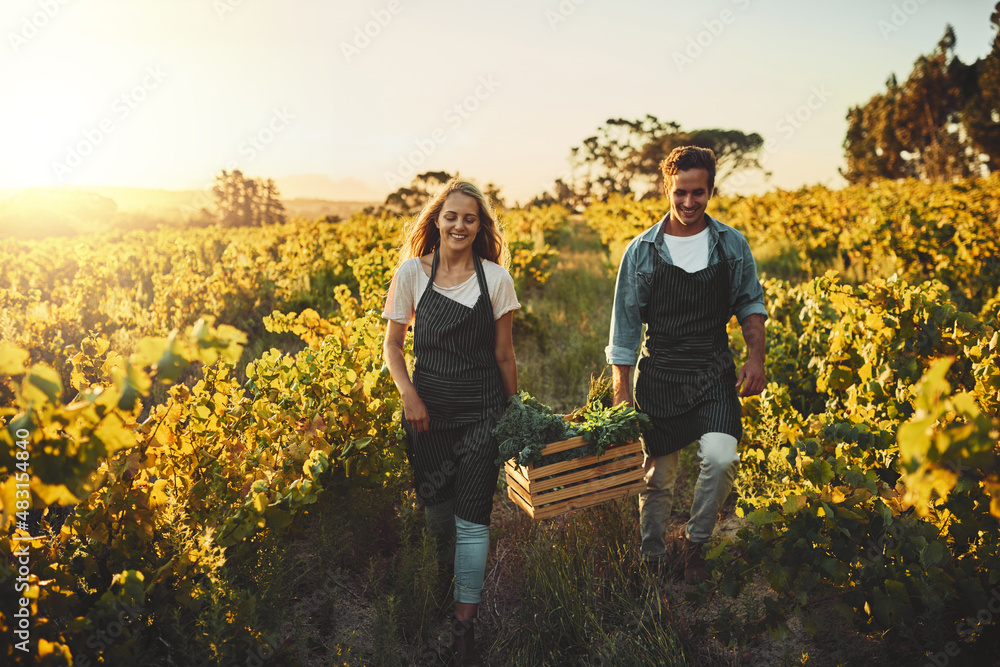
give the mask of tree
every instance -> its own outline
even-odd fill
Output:
[[[995,36],[991,53],[971,65],[964,64],[955,54],[955,34],[950,24],[932,53],[918,57],[907,80],[900,86],[893,75],[887,82],[887,91],[874,96],[861,106],[852,107],[848,112],[848,130],[843,144],[848,168],[840,172],[851,183],[868,182],[874,179],[913,177],[940,181],[979,175],[1000,168],[1000,32]],[[1000,1],[990,18],[995,32],[1000,30]]]
[[[215,202],[215,217],[220,224],[225,227],[260,226],[285,222],[285,210],[273,180],[246,178],[240,170],[223,170],[216,175],[213,191]]]
[[[416,175],[410,185],[402,187],[388,195],[383,205],[368,212],[379,214],[383,213],[405,217],[409,217],[417,214],[436,191],[451,179],[452,175],[444,171],[433,171]]]
[[[459,178],[458,174],[452,175],[444,171],[434,171],[416,175],[409,186],[404,186],[389,194],[382,206],[366,208],[363,212],[376,215],[385,214],[406,217],[411,217],[417,215],[428,201],[449,181],[453,178]],[[492,183],[487,183],[481,190],[486,197],[498,208],[506,207],[498,186]]]
[[[887,93],[874,96],[865,107],[852,107],[848,113],[848,129],[844,144],[847,161],[847,171],[839,170],[850,182],[866,182],[877,179],[898,177],[911,174],[911,166],[901,157],[904,148],[897,135],[895,111],[900,88],[893,74],[886,82]]]
[[[978,61],[973,67],[971,91],[967,96],[968,102],[962,111],[967,123],[969,136],[982,164],[991,172],[1000,171],[1000,2],[998,2],[990,19],[995,34],[991,51],[986,57]]]
[[[896,102],[896,133],[905,148],[904,158],[913,164],[913,172],[920,178],[941,181],[969,175],[975,163],[965,151],[968,141],[961,127],[960,81],[967,67],[954,55],[955,36],[950,24],[932,55],[919,57]]]
[[[594,200],[603,200],[614,193],[639,196],[658,195],[661,190],[660,162],[676,147],[690,145],[710,148],[716,153],[717,164],[716,187],[733,174],[746,169],[763,169],[760,160],[764,139],[757,133],[748,134],[738,130],[708,129],[685,131],[674,121],[663,121],[648,113],[644,118],[633,120],[613,118],[597,129],[597,133],[571,149],[572,183],[557,180],[554,193],[545,193],[535,198],[535,202],[557,201],[573,208],[579,208]]]

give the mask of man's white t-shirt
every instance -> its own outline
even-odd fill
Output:
[[[413,322],[415,311],[429,280],[429,274],[425,272],[419,257],[415,257],[404,262],[392,279],[385,307],[382,317],[407,325]],[[494,312],[494,320],[498,319],[506,313],[521,307],[517,299],[512,278],[504,268],[489,260],[482,260],[487,285]],[[435,283],[432,287],[435,291],[468,307],[474,307],[480,295],[479,283],[475,271],[467,280],[458,285],[450,287],[442,287]]]
[[[708,267],[708,244],[710,232],[707,226],[705,229],[695,235],[683,237],[671,235],[664,232],[664,240],[674,264],[688,273],[695,273]]]

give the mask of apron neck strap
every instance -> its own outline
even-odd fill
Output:
[[[473,254],[475,271],[476,271],[477,278],[481,292],[488,295],[488,289],[484,270],[481,259],[474,252]]]
[[[482,261],[476,253],[473,253],[474,267],[481,293],[486,296],[492,305]],[[433,254],[431,273],[425,289],[431,289],[439,263],[439,250],[440,246],[436,246]]]
[[[431,274],[425,289],[431,289],[436,273],[439,263],[439,250],[440,246],[439,245],[435,247],[432,262]]]

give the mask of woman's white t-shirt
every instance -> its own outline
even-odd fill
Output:
[[[382,317],[407,325],[413,322],[416,308],[429,280],[429,274],[425,272],[419,257],[415,257],[404,262],[392,279],[385,308]],[[504,268],[489,260],[482,260],[487,285],[494,312],[494,320],[498,319],[506,313],[521,307],[517,299],[512,278]],[[443,287],[435,283],[432,287],[435,291],[468,307],[474,307],[480,295],[479,283],[475,271],[467,280],[457,286]]]

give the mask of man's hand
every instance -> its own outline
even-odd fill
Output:
[[[755,359],[749,359],[741,368],[737,378],[736,387],[744,386],[738,395],[742,397],[751,396],[760,394],[766,386],[766,380],[763,363]]]
[[[756,313],[745,317],[741,323],[741,327],[748,350],[748,361],[743,365],[738,374],[736,386],[744,385],[739,395],[743,397],[757,395],[763,391],[767,382],[764,370],[765,348],[765,317]]]

